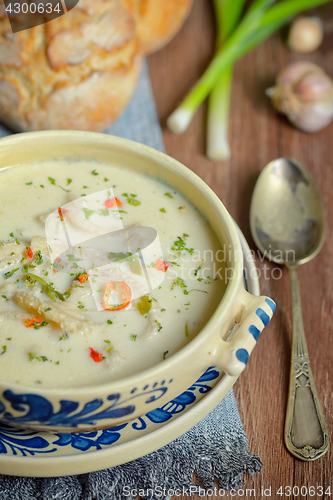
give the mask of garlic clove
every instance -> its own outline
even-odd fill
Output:
[[[280,86],[282,85],[275,85],[277,86],[266,89],[266,93],[270,98],[275,109],[281,113],[287,115],[288,117],[297,115],[299,111],[300,104],[298,99],[292,92],[291,88]]]
[[[288,38],[288,46],[293,50],[298,52],[307,53],[315,51],[322,43],[324,33],[323,24],[319,18],[315,17],[307,17],[303,16],[296,19],[291,25]]]
[[[291,64],[278,73],[276,86],[266,90],[266,93],[272,101],[274,108],[288,117],[289,121],[301,130],[308,132],[315,132],[320,130],[330,124],[333,119],[333,82],[329,76],[318,66],[312,63],[306,62],[299,62]]]
[[[316,132],[321,130],[330,124],[332,120],[333,112],[333,104],[328,105],[324,104],[319,104],[312,106],[304,105],[299,108],[297,113],[290,112],[288,116],[289,120],[299,129],[305,132],[312,133]]]
[[[277,84],[284,86],[292,86],[293,84],[301,79],[301,77],[310,72],[315,72],[319,70],[322,71],[318,66],[313,63],[306,61],[300,61],[290,64],[284,68],[278,73],[277,78]]]
[[[323,72],[309,72],[302,77],[297,83],[294,87],[294,93],[304,102],[312,103],[315,99],[316,100],[324,101],[333,99],[333,93],[332,80]]]

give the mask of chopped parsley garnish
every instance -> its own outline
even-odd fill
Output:
[[[44,185],[40,185],[41,188],[44,188]]]
[[[201,266],[197,266],[199,267],[194,271],[194,276],[197,276],[199,270],[201,270]]]
[[[35,254],[35,261],[37,265],[41,265],[43,263],[43,259],[41,253],[41,252],[39,249]]]
[[[128,198],[128,200],[127,200],[130,205],[137,206],[141,205],[141,202],[137,200],[134,198]]]
[[[28,183],[25,184],[27,185],[32,185],[32,182],[28,182]]]
[[[108,318],[107,323],[108,325],[112,325],[113,324],[111,320],[109,319]]]
[[[49,306],[47,309],[46,308],[44,312],[48,312],[52,310]]]
[[[38,356],[34,353],[30,353],[28,354],[29,358],[29,361],[32,362],[37,361],[42,362],[40,361],[44,362],[48,361],[48,358],[45,356]]]
[[[104,177],[104,182],[108,182],[109,179],[105,178]]]
[[[163,207],[162,209],[161,207],[160,212],[165,213],[166,213],[166,211]]]
[[[19,268],[13,270],[12,271],[6,272],[4,276],[5,276],[5,279],[7,279],[14,275],[15,272],[19,270]]]
[[[137,309],[140,313],[142,315],[149,314],[147,313],[151,310],[152,304],[152,300],[148,297],[150,296],[143,296],[140,301],[137,305]]]
[[[94,170],[90,173],[93,173],[91,174],[95,176],[100,175],[95,171],[97,170]]]
[[[6,301],[10,300],[6,297],[8,296],[2,295],[0,296],[5,299]]]
[[[11,234],[10,232],[10,237],[14,238],[14,236],[13,231]]]
[[[117,262],[121,263],[123,262],[127,262],[129,266],[132,273],[141,276],[142,274],[142,270],[139,257],[129,252],[126,254],[122,252],[117,253],[111,252],[108,254],[108,258],[113,262]]]
[[[131,336],[130,334],[130,337],[132,341],[136,341],[137,335],[132,334]]]
[[[55,179],[51,177],[48,177],[48,179],[52,185],[55,185]]]
[[[0,354],[4,354],[6,352],[7,348],[7,346],[5,345],[2,346],[3,352]]]
[[[111,344],[110,340],[105,340],[103,341],[110,346],[106,347],[105,346],[105,351],[109,353],[111,353],[113,350],[113,346]]]
[[[127,202],[131,205],[136,206],[141,205],[141,202],[136,199],[137,195],[136,194],[132,194],[128,195],[127,193],[123,193],[122,196],[125,196],[127,198]]]
[[[188,337],[189,337],[189,334],[188,325],[186,322],[185,327],[185,336]]]
[[[169,352],[168,350],[164,352],[163,355],[163,359],[166,359],[166,357]]]
[[[68,178],[67,181],[67,185],[69,185],[72,181],[72,179]]]
[[[77,306],[79,309],[84,309],[85,306],[80,302],[79,302]]]
[[[193,254],[194,250],[193,248],[187,248],[185,242],[188,235],[184,233],[182,239],[181,237],[177,237],[177,239],[173,244],[171,247],[171,250],[177,252],[179,256],[183,251],[187,251],[191,256]]]
[[[73,254],[67,254],[68,259],[71,261],[77,262],[81,260],[82,259],[78,258]]]
[[[90,210],[86,208],[84,208],[82,209],[85,215],[85,218],[88,220],[90,216],[94,214],[95,212],[94,210]]]
[[[48,323],[44,321],[45,322],[39,323],[34,323],[34,329],[38,330],[39,329],[43,327],[45,327],[49,324]]]
[[[168,193],[165,193],[165,197],[166,196],[172,199],[173,197],[170,193],[166,192]]]
[[[158,326],[158,333],[162,328],[161,323],[159,323],[156,319],[155,322]]]
[[[66,189],[61,186],[57,186],[68,193],[70,192],[70,191]]]
[[[172,290],[177,286],[181,287],[182,288],[187,288],[187,286],[182,278],[179,277],[175,280],[174,281],[171,286],[171,290]]]
[[[63,340],[67,340],[68,339],[68,335],[69,334],[65,333],[63,335],[59,337],[59,341]]]

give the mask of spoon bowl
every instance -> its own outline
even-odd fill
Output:
[[[286,265],[290,270],[292,305],[292,352],[289,391],[285,425],[285,443],[288,450],[299,459],[309,461],[321,457],[329,449],[329,438],[323,414],[320,405],[310,364],[303,324],[300,292],[297,274],[298,265],[306,263],[318,254],[324,243],[326,226],[323,205],[318,191],[308,171],[296,160],[288,158],[280,158],[269,163],[262,171],[255,186],[250,209],[250,224],[253,238],[261,252],[273,262]]]
[[[280,158],[269,163],[262,171],[256,184],[253,195],[250,213],[250,219],[251,231],[255,242],[262,253],[272,261],[284,264],[288,266],[306,263],[318,254],[324,243],[326,226],[323,206],[319,192],[310,175],[304,167],[294,159]]]

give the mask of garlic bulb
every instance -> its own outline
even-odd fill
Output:
[[[333,119],[333,80],[318,66],[309,62],[297,62],[289,65],[278,74],[275,87],[267,89],[266,93],[271,99],[276,110],[286,115],[291,122],[300,129],[306,132],[315,132],[320,130],[330,124]]]
[[[323,29],[323,25],[320,19],[316,17],[307,17],[303,16],[296,19],[292,24],[289,33],[288,40],[288,44],[291,49],[299,52],[306,53],[315,51],[319,47],[322,42],[324,33]]]

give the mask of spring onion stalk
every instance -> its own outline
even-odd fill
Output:
[[[207,147],[206,154],[208,158],[214,161],[221,161],[229,159],[231,155],[230,147],[228,137],[230,107],[231,89],[233,74],[233,67],[230,66],[222,72],[209,97],[208,107],[207,128]]]
[[[222,72],[209,97],[208,105],[207,128],[207,145],[206,156],[212,160],[216,161],[229,159],[231,154],[228,136],[230,107],[231,90],[233,74],[233,66],[230,66]],[[237,2],[233,0],[214,0],[215,11],[217,27],[217,50],[219,50],[236,27],[242,13],[246,0],[241,0]]]
[[[327,3],[332,0],[284,0],[266,10],[265,9],[270,2],[266,0],[256,0],[255,4],[246,14],[236,29],[228,39],[221,49],[219,49],[205,72],[192,89],[180,105],[170,116],[167,122],[170,129],[175,132],[180,133],[184,132],[191,121],[194,114],[200,105],[212,90],[223,71],[233,64],[236,60],[248,52],[284,25],[293,16],[305,10]]]

